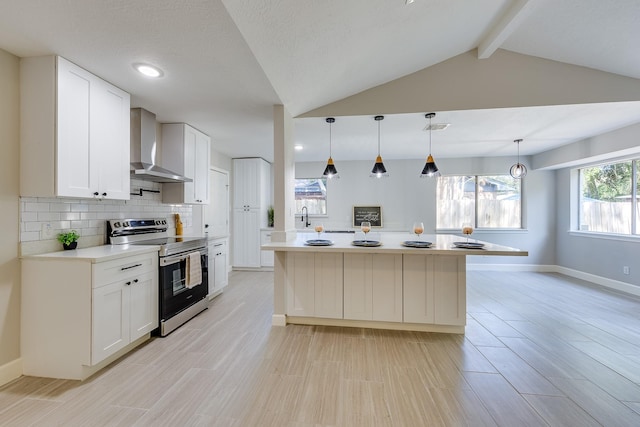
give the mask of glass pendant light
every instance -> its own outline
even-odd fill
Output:
[[[338,179],[340,178],[331,156],[331,125],[335,122],[335,118],[326,118],[326,121],[329,125],[329,141],[330,155],[328,160],[327,165],[322,175],[330,179]]]
[[[527,169],[525,165],[521,163],[520,164],[519,155],[519,145],[521,141],[522,143],[522,139],[517,139],[513,141],[517,144],[518,148],[517,153],[517,163],[513,165],[510,169],[510,174],[513,178],[518,179],[525,177],[527,173]]]
[[[387,177],[389,176],[383,163],[380,153],[380,121],[384,119],[384,116],[375,116],[374,118],[378,123],[378,154],[373,168],[371,172],[370,177],[377,178]]]
[[[432,119],[437,114],[433,113],[427,113],[424,117],[429,119],[429,154],[427,158],[426,163],[424,167],[420,176],[421,178],[430,177],[437,177],[442,176],[438,169],[431,154],[431,147],[432,141],[431,137],[432,127],[432,122],[431,124]]]

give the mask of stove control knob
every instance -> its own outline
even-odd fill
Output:
[[[113,225],[114,228],[119,228],[121,226],[120,222],[115,222]]]
[[[167,223],[166,219],[162,220],[162,225],[166,225]]]
[[[130,225],[130,223],[128,222],[123,222],[123,226],[125,227],[129,227]]]

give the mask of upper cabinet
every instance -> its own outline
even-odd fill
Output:
[[[209,204],[209,170],[210,148],[210,138],[203,133],[184,123],[172,123],[170,124],[162,124],[162,167],[183,175],[193,180],[192,182],[163,184],[163,203],[194,204]]]
[[[67,197],[117,199],[129,199],[130,186],[129,177],[130,95],[61,57],[47,56],[21,59],[21,176],[20,183],[22,196]]]
[[[233,203],[234,209],[253,209],[262,208],[266,209],[270,201],[271,192],[270,189],[270,164],[261,158],[242,158],[233,160],[233,190],[234,199]]]

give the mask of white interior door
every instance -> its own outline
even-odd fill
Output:
[[[209,237],[229,236],[229,175],[227,171],[218,170],[211,168],[209,174],[210,188],[210,203],[205,205],[204,216],[205,231]]]

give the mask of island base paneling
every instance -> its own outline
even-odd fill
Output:
[[[302,252],[287,252],[285,258],[286,323],[292,323],[363,327],[459,333],[463,333],[466,319],[465,280],[465,256],[388,254],[372,253]]]

